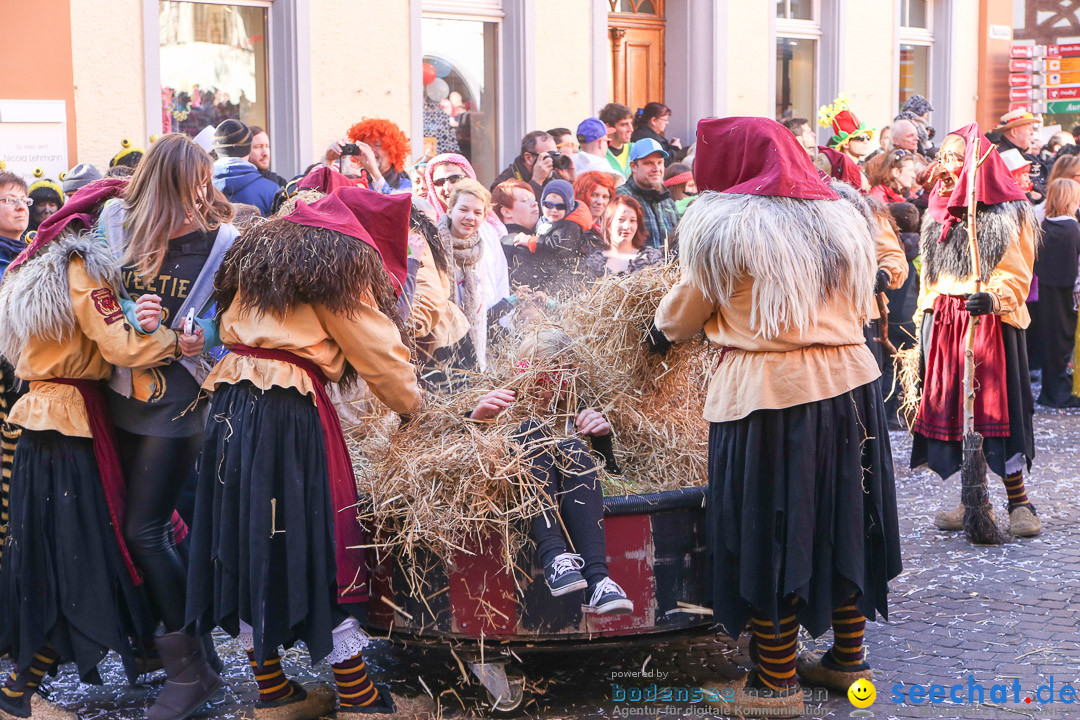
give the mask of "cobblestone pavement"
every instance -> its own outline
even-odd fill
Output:
[[[870,710],[878,718],[965,718],[1080,717],[1080,706],[1061,704],[1062,684],[1080,685],[1080,642],[1075,608],[1080,607],[1080,530],[1075,502],[1080,485],[1080,415],[1040,409],[1036,418],[1037,461],[1027,490],[1045,524],[1039,538],[1011,542],[1001,547],[973,547],[959,534],[938,532],[931,519],[942,506],[956,506],[959,486],[948,486],[931,473],[905,469],[911,443],[903,433],[893,433],[905,571],[892,585],[890,622],[867,625],[867,650],[876,674],[878,700]],[[544,718],[701,717],[710,711],[707,706],[613,703],[610,685],[694,687],[711,680],[738,677],[749,664],[744,645],[706,637],[625,649],[526,657],[523,663],[531,698],[525,709],[528,716]],[[382,641],[368,659],[374,677],[404,697],[402,719],[418,712],[435,712],[444,717],[474,717],[481,698],[475,682],[467,685],[451,656],[438,651],[396,648]],[[140,718],[162,681],[160,673],[141,686],[126,687],[114,663],[105,668],[103,688],[79,685],[69,667],[50,683],[54,701],[85,719]],[[219,648],[227,664],[227,691],[200,716],[219,720],[252,717],[244,708],[256,695],[239,645],[222,636]],[[944,704],[898,705],[891,700],[894,684],[945,685]],[[847,699],[818,691],[807,705],[808,716],[846,718],[854,710]],[[303,652],[292,652],[283,657],[286,671],[306,682],[331,679],[328,668],[310,668]],[[966,702],[968,675],[984,687],[983,705],[956,705],[948,702],[948,688],[957,683]],[[1003,485],[991,477],[993,501],[1000,522],[1005,522]],[[1055,703],[1049,704],[1046,686],[1040,699],[1032,696],[1053,677]],[[803,636],[806,647],[825,649],[829,634],[815,641]],[[1007,686],[1007,698],[992,696],[994,684]],[[427,695],[427,690],[442,701],[437,709]]]

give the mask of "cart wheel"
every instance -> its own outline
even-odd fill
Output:
[[[507,673],[507,662],[501,661],[490,663],[469,663],[469,668],[479,681],[484,690],[490,715],[497,717],[514,717],[525,701],[525,677],[519,673]]]
[[[503,718],[516,717],[526,698],[525,691],[525,676],[512,675],[508,673],[507,677],[510,694],[509,698],[504,698],[500,701],[494,697],[490,691],[485,688],[485,693],[488,705],[488,713],[493,717],[499,717]]]

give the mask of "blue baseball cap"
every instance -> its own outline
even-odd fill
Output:
[[[644,138],[635,142],[631,147],[629,155],[629,161],[635,161],[641,159],[655,153],[660,153],[665,159],[670,157],[670,154],[663,149],[659,142],[651,138]]]
[[[576,135],[581,136],[584,142],[593,142],[607,135],[607,129],[604,123],[598,119],[593,117],[588,117],[577,126]]]

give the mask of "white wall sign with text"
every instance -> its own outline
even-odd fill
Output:
[[[42,168],[47,178],[58,180],[59,173],[69,169],[68,157],[66,105],[64,100],[0,100],[0,159],[6,163],[8,170],[20,175],[29,182],[33,181],[34,168]]]

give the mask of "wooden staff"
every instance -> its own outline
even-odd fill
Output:
[[[965,345],[963,386],[964,398],[964,409],[963,460],[961,469],[962,501],[965,508],[963,522],[965,533],[971,542],[979,544],[1000,544],[1004,539],[990,513],[987,485],[987,469],[983,446],[983,437],[975,429],[974,405],[975,395],[974,375],[975,371],[974,343],[976,330],[981,321],[981,317],[970,318]],[[968,152],[967,219],[968,238],[975,292],[982,292],[981,266],[977,241],[977,205],[976,182],[979,165],[987,158],[980,158],[980,139],[977,134]]]

